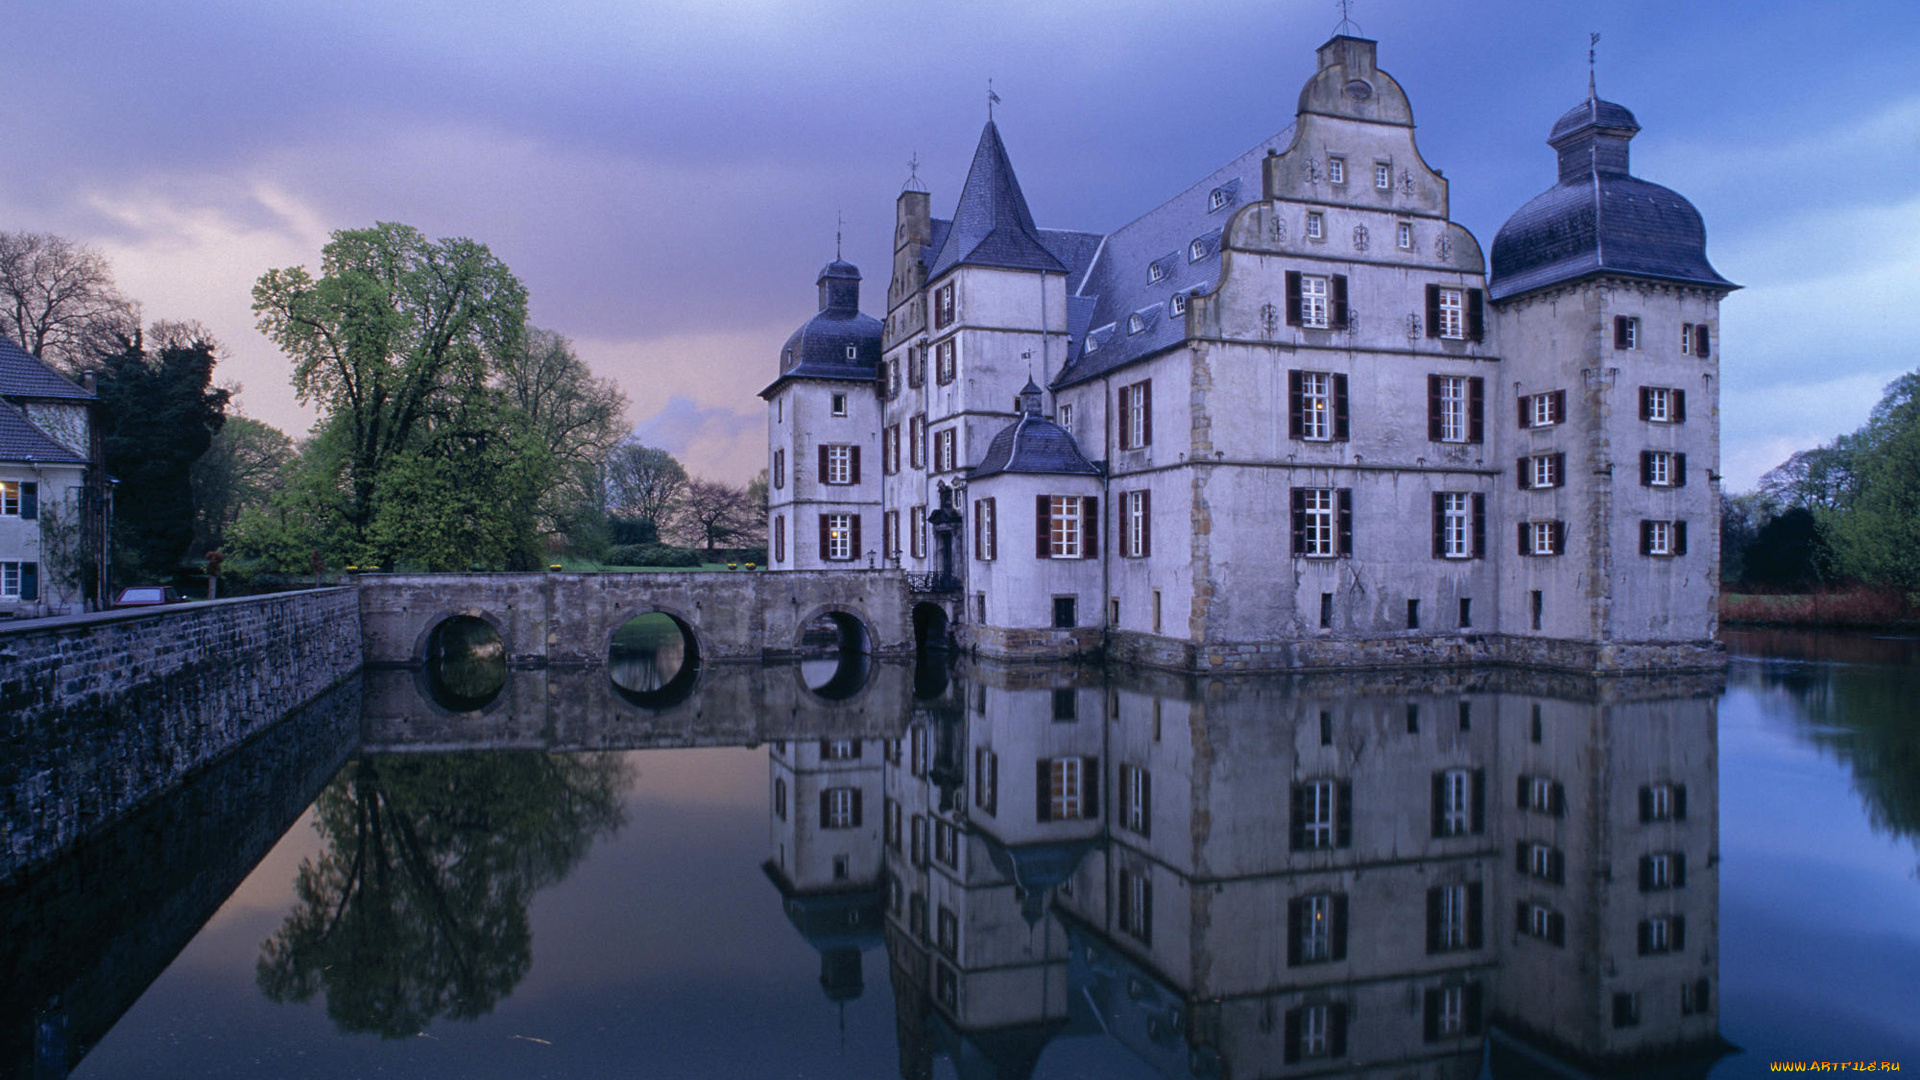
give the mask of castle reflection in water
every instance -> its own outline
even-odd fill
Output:
[[[1208,681],[971,664],[950,681],[921,679],[905,730],[895,738],[776,740],[769,744],[769,874],[791,923],[821,954],[821,988],[836,1001],[862,995],[882,956],[895,1007],[902,1077],[931,1077],[943,1058],[963,1077],[1025,1077],[1051,1042],[1082,1037],[1114,1038],[1168,1077],[1279,1077],[1329,1072],[1387,1077],[1475,1077],[1488,1053],[1495,1076],[1566,1075],[1626,1068],[1701,1076],[1728,1048],[1718,1035],[1716,678],[1597,680],[1499,669]]]

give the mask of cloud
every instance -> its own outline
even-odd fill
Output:
[[[645,444],[668,450],[695,475],[744,483],[764,467],[766,452],[766,419],[763,413],[747,413],[724,407],[702,407],[686,396],[672,396],[664,408],[639,422],[633,435]]]

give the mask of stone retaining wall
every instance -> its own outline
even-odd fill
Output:
[[[357,599],[353,589],[335,588],[151,609],[45,619],[0,627],[0,847],[0,882],[77,842],[191,776],[361,667],[362,651]]]

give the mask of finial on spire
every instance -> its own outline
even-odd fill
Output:
[[[993,89],[993,80],[989,77],[987,97],[988,117],[990,123],[993,119],[993,109],[994,105],[1000,103],[1001,99]]]
[[[1602,35],[1598,32],[1590,32],[1589,64],[1590,68],[1589,77],[1589,100],[1597,99],[1596,79],[1595,74],[1597,63],[1597,45]]]
[[[902,188],[902,192],[923,192],[927,190],[924,183],[918,175],[918,155],[916,150],[911,156],[908,162],[909,168],[909,175]]]
[[[844,215],[842,210],[836,210],[836,261],[842,261],[842,236],[844,225]]]
[[[1362,32],[1358,25],[1351,20],[1353,0],[1337,0],[1337,5],[1340,10],[1342,17],[1334,32],[1336,36],[1342,35],[1361,36]]]

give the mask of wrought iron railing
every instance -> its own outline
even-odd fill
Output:
[[[961,587],[959,580],[954,574],[936,573],[909,573],[905,575],[911,593],[920,594],[932,594],[958,592]]]

